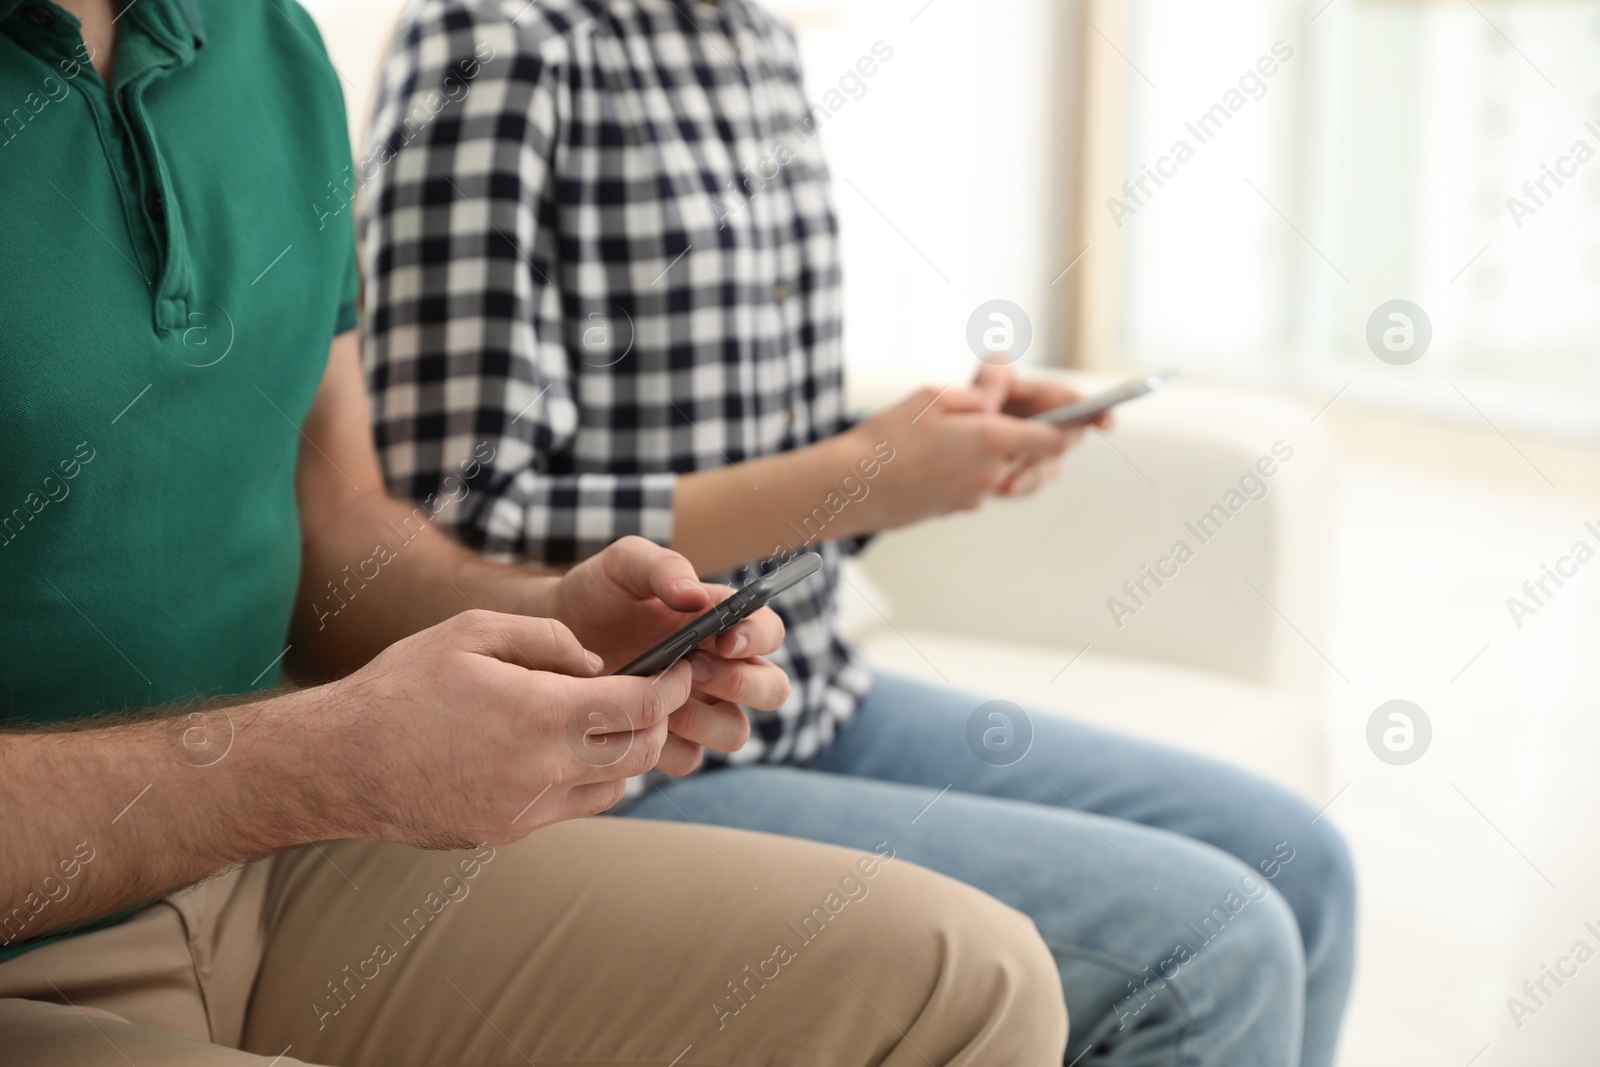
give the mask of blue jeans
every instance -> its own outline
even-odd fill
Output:
[[[969,742],[969,722],[982,699],[881,673],[855,719],[811,769],[762,765],[718,770],[650,789],[626,815],[760,830],[866,850],[886,842],[896,855],[982,889],[1030,916],[1057,959],[1072,1025],[1066,1061],[1087,1066],[1330,1067],[1352,974],[1355,889],[1351,860],[1341,837],[1302,800],[1248,773],[1201,757],[1084,726],[1044,712],[1030,716],[1034,737],[1025,755],[1004,767],[1005,722],[981,716]]]

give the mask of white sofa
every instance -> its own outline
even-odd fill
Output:
[[[1028,500],[1004,501],[879,536],[851,569],[842,607],[846,626],[878,667],[965,689],[984,700],[1001,698],[1170,743],[1240,764],[1288,786],[1319,805],[1326,800],[1319,708],[1326,670],[1324,645],[1336,472],[1331,441],[1313,419],[1316,410],[1280,398],[1180,381],[1121,410],[1109,435],[1092,431],[1066,461],[1062,477]],[[1278,462],[1259,499],[1226,494],[1279,441],[1292,450],[1292,458]],[[1167,556],[1180,539],[1194,552],[1186,563],[1169,558],[1162,586],[1147,576],[1137,604],[1122,587]],[[1218,529],[1186,527],[1214,505],[1242,502]],[[868,388],[854,397],[865,408],[892,399],[891,391]],[[1106,601],[1114,596],[1137,612],[1115,618]]]

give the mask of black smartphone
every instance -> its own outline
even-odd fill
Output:
[[[617,671],[618,676],[650,676],[666,670],[704,641],[722,634],[764,606],[776,596],[814,574],[822,567],[822,558],[817,552],[807,552],[769,574],[759,577],[696,619]]]
[[[1066,404],[1031,417],[1031,421],[1050,423],[1065,426],[1084,425],[1101,413],[1117,405],[1152,392],[1178,373],[1175,369],[1152,375],[1126,383],[1091,397]]]

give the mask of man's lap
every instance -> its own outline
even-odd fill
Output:
[[[36,950],[1,967],[0,1041],[21,1041],[41,1064],[120,1063],[118,1044],[146,1053],[134,1061],[218,1065],[317,1063],[344,1067],[502,1063],[669,1064],[693,1046],[693,1063],[787,1063],[799,1049],[810,1063],[910,1062],[906,1038],[960,1062],[1016,1056],[1019,1019],[1034,1018],[1033,1051],[1060,1039],[1047,1007],[1061,996],[1053,970],[1029,922],[968,887],[901,862],[764,835],[621,820],[586,820],[544,828],[519,844],[469,852],[430,852],[370,842],[342,842],[279,857],[251,918],[218,907],[209,915],[163,903],[121,926]],[[217,977],[208,943],[257,946],[253,960],[227,959],[254,982],[238,1051],[208,1043],[203,1001]],[[69,955],[106,971],[56,990],[57,967]],[[154,981],[177,986],[174,999],[117,998],[112,991]],[[984,1013],[970,1006],[984,988],[1022,990]],[[789,956],[755,979],[780,942],[791,945]],[[964,952],[967,967],[952,969],[940,953]],[[808,918],[834,936],[794,931]],[[241,929],[209,928],[222,915]],[[181,973],[191,950],[195,974]]]
[[[272,887],[293,905],[268,904],[269,936],[245,1037],[247,1047],[272,1052],[291,1042],[317,1060],[352,1067],[368,1064],[498,1063],[526,1058],[536,1063],[670,1063],[693,1045],[695,1063],[779,1062],[799,1048],[813,1062],[878,1062],[900,1040],[878,1011],[908,1030],[924,1024],[926,1042],[944,1040],[916,1002],[930,992],[914,978],[937,972],[922,913],[1003,914],[971,889],[901,863],[867,862],[859,852],[805,846],[769,835],[731,833],[600,819],[549,826],[518,845],[499,849],[469,884],[457,870],[460,852],[417,859],[415,851],[361,843],[329,851],[328,862],[306,855]],[[863,894],[832,917],[844,934],[803,943],[789,928],[847,880]],[[771,959],[780,941],[795,951],[744,1004],[728,987]],[[901,985],[851,950],[861,939],[886,942],[909,979]],[[375,977],[338,1004],[325,986],[348,964]],[[403,1049],[372,1047],[371,1034],[407,1034]],[[1031,932],[1022,916],[1006,912],[1010,940]],[[386,942],[393,959],[355,967]],[[318,896],[339,897],[347,906],[336,910],[318,904]],[[449,900],[445,878],[471,887]],[[906,911],[900,916],[874,904],[894,900]],[[951,1014],[953,988],[935,994]],[[847,977],[870,993],[871,1002],[851,991]],[[437,915],[422,927],[432,891]],[[829,1033],[815,1026],[823,1014],[830,1019]]]

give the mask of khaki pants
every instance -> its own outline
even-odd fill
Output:
[[[348,842],[297,851],[244,867],[177,894],[115,927],[45,946],[0,965],[0,1063],[45,1067],[289,1067],[294,1063],[386,1067],[697,1065],[1056,1065],[1062,1063],[1066,1026],[1055,963],[1027,918],[969,887],[900,860],[750,832],[596,818],[548,827],[518,845],[467,852],[428,852],[371,842]]]

